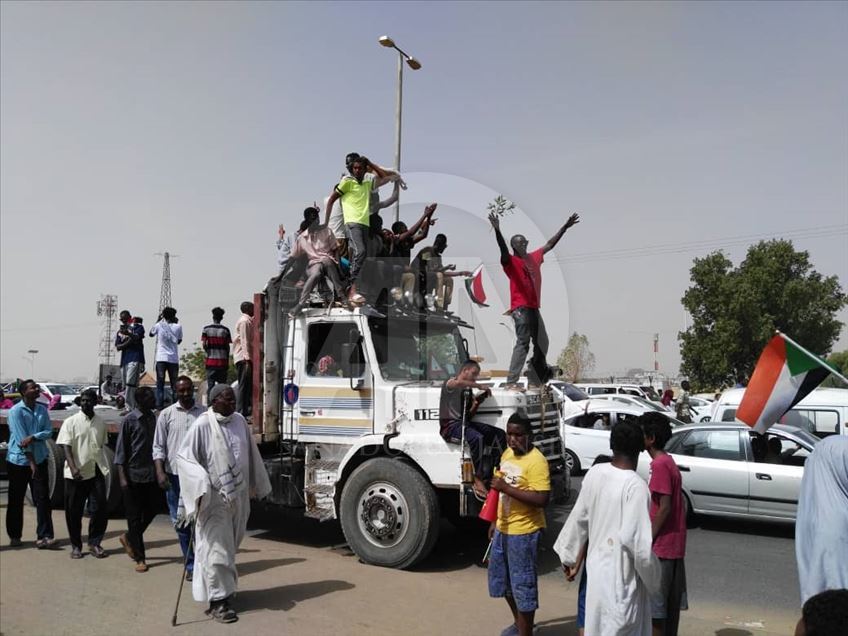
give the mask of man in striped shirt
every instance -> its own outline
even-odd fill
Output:
[[[206,365],[207,397],[216,383],[227,383],[230,345],[232,341],[230,330],[221,324],[225,311],[219,307],[214,307],[212,311],[213,324],[204,327],[202,334],[202,346],[206,354]]]
[[[161,411],[157,420],[153,443],[153,458],[155,466],[157,482],[165,492],[171,520],[175,527],[185,561],[187,580],[191,580],[193,571],[193,553],[189,552],[189,546],[191,531],[190,526],[177,526],[177,515],[180,497],[180,485],[176,462],[176,457],[186,433],[196,418],[205,412],[204,408],[195,402],[193,381],[188,377],[180,375],[176,385],[177,402]]]

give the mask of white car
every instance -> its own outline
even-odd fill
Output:
[[[741,517],[772,521],[795,521],[804,463],[819,439],[808,432],[793,426],[773,425],[758,446],[754,442],[758,435],[747,426],[734,423],[685,425],[675,430],[665,449],[672,457],[681,472],[683,492],[688,513]],[[651,459],[647,453],[641,453],[636,471],[644,478],[648,478]]]
[[[39,382],[42,391],[42,395],[38,400],[43,403],[49,403],[58,395],[59,397],[54,409],[62,409],[74,407],[74,400],[78,397],[79,393],[74,387],[65,384],[49,382]]]
[[[610,431],[617,424],[625,421],[636,422],[637,418],[650,409],[632,404],[625,404],[614,400],[604,399],[591,399],[584,404],[582,412],[564,416],[561,424],[566,466],[572,475],[577,475],[591,467],[599,455],[611,455],[610,444]],[[667,412],[662,412],[669,420],[673,428],[685,425]]]
[[[603,394],[591,396],[593,400],[609,400],[620,403],[627,404],[648,410],[654,410],[663,413],[667,415],[674,410],[664,406],[660,403],[652,401],[642,397],[628,394]]]

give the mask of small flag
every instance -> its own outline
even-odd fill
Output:
[[[474,271],[471,277],[465,279],[465,286],[471,300],[480,307],[488,307],[486,295],[483,287],[482,278],[483,265],[481,263]]]
[[[760,357],[736,413],[736,419],[743,422],[760,433],[764,433],[771,425],[778,422],[782,416],[811,392],[828,376],[830,370],[821,360],[778,332],[767,344]]]

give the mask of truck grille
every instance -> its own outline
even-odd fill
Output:
[[[548,404],[544,420],[544,427],[540,414],[541,410],[539,406],[530,406],[527,410],[533,427],[533,443],[549,462],[549,467],[551,474],[564,471],[564,463],[563,448],[559,426],[559,414],[555,404]]]

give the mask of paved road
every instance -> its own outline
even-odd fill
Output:
[[[482,533],[457,530],[446,521],[433,554],[413,573],[363,566],[348,549],[337,523],[320,524],[295,515],[276,512],[255,515],[239,556],[240,592],[236,604],[242,615],[239,623],[226,627],[209,622],[186,588],[177,629],[169,628],[179,580],[179,550],[166,516],[158,517],[147,533],[151,571],[136,575],[116,539],[125,526],[123,519],[112,519],[104,546],[112,553],[110,559],[69,561],[67,543],[61,551],[37,552],[30,547],[10,549],[4,532],[0,541],[0,630],[4,634],[111,634],[133,628],[180,634],[250,634],[263,633],[376,635],[454,633],[474,635],[498,634],[509,621],[505,603],[487,598],[484,570],[475,565],[486,547]],[[732,636],[791,634],[798,614],[797,585],[791,528],[710,521],[690,532],[687,562],[691,608],[682,621],[682,634]],[[536,616],[542,635],[573,634],[577,587],[564,581],[550,547],[567,513],[567,507],[551,509],[549,533],[540,557],[540,609]],[[34,533],[34,510],[26,509],[25,540]],[[65,539],[63,514],[53,512],[58,537]],[[5,508],[6,482],[0,482],[0,507]]]

